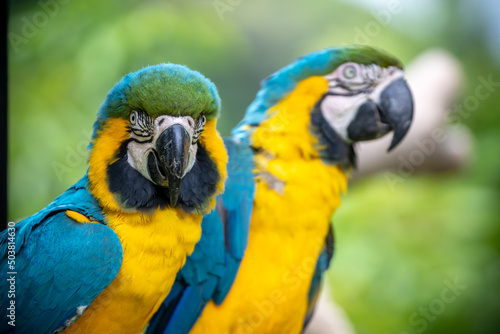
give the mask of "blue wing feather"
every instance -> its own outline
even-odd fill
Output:
[[[225,185],[225,191],[217,200],[217,209],[203,218],[202,225],[202,236],[193,253],[187,260],[177,277],[173,287],[169,295],[149,324],[147,334],[157,333],[176,334],[188,333],[197,320],[206,304],[212,298],[218,305],[222,302],[232,286],[248,243],[248,237],[254,194],[253,159],[253,153],[249,147],[229,138],[223,139],[229,155],[228,170],[228,180]]]
[[[7,308],[13,299],[15,303],[15,333],[50,333],[64,326],[81,314],[85,306],[89,305],[117,275],[122,261],[122,247],[119,239],[112,229],[104,225],[104,217],[100,208],[87,189],[88,179],[84,178],[40,212],[20,222],[12,229],[3,231],[0,235],[0,260],[2,268],[8,268],[9,232],[15,231],[15,267],[10,271],[15,272],[15,298],[8,298],[7,291],[2,291],[0,315],[3,319],[7,319]],[[73,210],[97,220],[98,223],[79,224],[65,214],[65,210]],[[1,321],[0,333],[12,328],[6,321]],[[11,276],[8,271],[3,270],[0,275],[2,282]]]

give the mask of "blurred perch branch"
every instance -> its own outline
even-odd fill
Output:
[[[414,152],[419,151],[423,153],[424,159],[420,164],[412,166],[415,172],[430,172],[453,171],[458,170],[468,162],[473,150],[473,141],[471,133],[464,124],[449,124],[447,115],[452,111],[450,107],[462,91],[464,83],[464,72],[458,60],[446,51],[438,49],[432,49],[418,56],[407,68],[406,77],[414,95],[415,106],[414,121],[405,139],[391,152],[385,152],[391,143],[390,135],[374,141],[361,143],[356,149],[358,157],[358,168],[353,174],[352,179],[358,180],[381,171],[390,170],[397,172],[401,165],[401,157],[408,157]],[[350,334],[355,333],[353,327],[344,311],[331,299],[331,293],[325,284],[323,289],[315,313],[304,334]],[[439,143],[434,140],[432,134],[435,129],[443,130],[445,140]],[[423,143],[428,145],[423,149]]]

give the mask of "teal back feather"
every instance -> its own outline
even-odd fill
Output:
[[[106,219],[98,202],[88,190],[88,179],[87,174],[79,181],[45,208],[15,225],[14,230],[5,230],[0,233],[0,265],[4,268],[8,268],[10,247],[9,233],[15,233],[15,254],[16,290],[20,292],[15,295],[16,316],[15,333],[51,333],[64,328],[79,315],[78,310],[83,306],[87,306],[108,286],[118,273],[121,266],[123,256],[121,242],[113,230],[105,225]],[[95,223],[84,224],[76,222],[65,214],[65,210],[72,210],[91,218]],[[6,289],[0,300],[0,317],[7,319],[9,300]],[[5,320],[0,325],[0,334],[12,329]],[[6,269],[0,273],[1,282],[5,282],[11,276]]]

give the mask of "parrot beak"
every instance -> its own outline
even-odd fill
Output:
[[[409,130],[413,116],[413,101],[411,92],[405,80],[401,76],[388,84],[380,93],[377,97],[369,99],[360,106],[354,118],[350,124],[347,131],[349,138],[353,141],[369,140],[378,138],[386,134],[391,131],[394,131],[394,135],[388,151],[392,150],[403,138]]]
[[[148,167],[150,176],[153,181],[158,184],[165,184],[165,181],[168,181],[170,203],[173,207],[177,202],[183,177],[185,173],[187,165],[191,140],[190,136],[186,129],[180,124],[173,124],[167,128],[161,133],[156,141],[156,153],[153,149],[148,156]]]

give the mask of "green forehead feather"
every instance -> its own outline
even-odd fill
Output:
[[[366,65],[371,64],[375,64],[381,67],[385,67],[394,66],[402,69],[403,68],[402,64],[399,60],[382,50],[375,48],[367,46],[361,45],[352,45],[338,50],[338,62],[337,66],[344,62],[352,62]]]
[[[144,111],[154,118],[161,115],[182,116],[189,116],[196,118],[203,112],[208,120],[217,118],[220,111],[220,99],[214,84],[198,72],[191,70],[185,66],[173,64],[160,64],[147,67],[127,75],[118,82],[108,94],[105,101],[101,107],[98,117],[102,123],[109,118],[128,118],[131,110]]]

